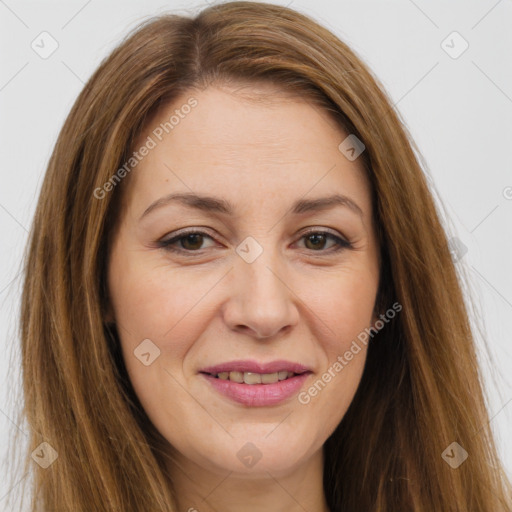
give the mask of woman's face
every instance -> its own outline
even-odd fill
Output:
[[[271,88],[251,87],[246,91],[264,93],[266,101],[251,101],[224,88],[212,87],[200,92],[192,91],[157,113],[136,145],[137,163],[125,184],[125,208],[113,240],[108,275],[112,319],[116,322],[126,366],[135,391],[151,421],[183,460],[206,470],[281,476],[320,455],[323,444],[342,419],[359,385],[366,357],[366,344],[354,342],[372,323],[379,276],[379,258],[374,229],[370,191],[360,159],[337,148],[346,136],[324,111],[301,100],[291,98]]]

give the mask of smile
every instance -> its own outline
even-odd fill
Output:
[[[222,380],[228,380],[239,383],[244,383],[249,385],[260,384],[271,384],[288,379],[298,374],[287,371],[282,371],[271,373],[265,373],[263,374],[251,372],[246,372],[232,371],[230,372],[223,372],[212,375],[215,377]]]
[[[230,401],[250,407],[259,407],[277,405],[287,400],[298,393],[303,386],[305,381],[312,372],[309,368],[303,365],[286,361],[276,361],[268,363],[260,363],[253,361],[233,361],[203,369],[199,373],[214,391]]]

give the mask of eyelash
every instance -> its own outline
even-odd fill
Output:
[[[184,231],[168,240],[161,240],[157,242],[158,246],[163,249],[174,253],[192,255],[202,255],[201,249],[197,250],[191,250],[175,247],[172,245],[190,235],[198,235],[205,236],[211,239],[214,239],[208,233],[191,229],[190,231]],[[300,240],[312,235],[322,235],[335,241],[337,247],[332,248],[325,250],[310,250],[311,252],[326,253],[336,253],[341,250],[353,248],[352,244],[346,240],[328,231],[320,230],[311,230],[302,234]]]

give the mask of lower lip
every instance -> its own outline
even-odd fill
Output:
[[[307,372],[272,384],[255,384],[251,385],[243,383],[238,383],[228,380],[223,380],[208,374],[202,374],[218,392],[238,403],[248,406],[269,406],[277,404],[289,398],[299,392],[299,391],[311,372]]]

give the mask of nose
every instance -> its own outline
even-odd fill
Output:
[[[278,256],[265,249],[262,254],[252,263],[248,263],[241,258],[238,258],[233,269],[230,273],[232,293],[224,308],[224,320],[230,329],[258,338],[270,338],[290,329],[299,322],[299,313],[297,306],[298,299],[293,290],[293,285],[289,276],[278,263]]]

